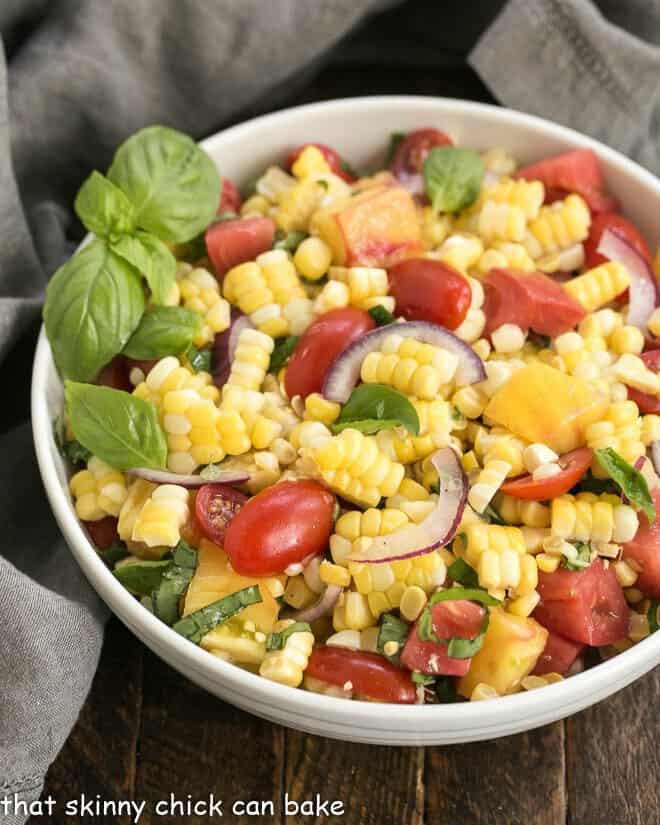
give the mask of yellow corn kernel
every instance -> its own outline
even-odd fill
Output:
[[[588,311],[592,312],[606,305],[628,288],[630,284],[630,276],[626,268],[618,262],[610,261],[594,268],[564,284],[564,289]]]
[[[297,575],[288,578],[284,593],[284,602],[295,609],[302,609],[312,604],[319,597],[310,589],[302,575]]]
[[[306,631],[298,631],[291,634],[286,640],[282,649],[268,652],[260,664],[259,673],[264,678],[293,687],[298,687],[301,683],[315,641],[313,633]],[[287,622],[278,622],[276,627],[279,632],[290,624],[291,620]]]
[[[571,194],[566,199],[541,208],[537,218],[530,222],[525,238],[524,243],[530,254],[535,259],[572,246],[585,240],[588,234],[591,221],[590,211],[586,203],[579,195]]]
[[[416,620],[424,608],[427,602],[427,595],[421,587],[415,585],[407,586],[402,595],[399,606],[400,611],[403,618],[411,622]]]
[[[341,411],[341,405],[335,402],[326,400],[320,393],[312,393],[306,397],[305,402],[304,419],[311,421],[319,421],[329,427],[338,418]]]
[[[351,576],[347,569],[324,559],[321,563],[319,570],[319,576],[324,583],[329,585],[332,584],[347,588],[350,584]]]
[[[332,171],[320,150],[315,146],[309,143],[300,153],[291,168],[291,172],[296,178],[301,179],[314,175],[324,174]]]
[[[531,615],[540,601],[540,594],[536,591],[532,591],[510,601],[507,606],[507,611],[522,617],[526,617]]]
[[[541,553],[535,556],[536,562],[539,570],[545,573],[550,573],[555,572],[558,568],[561,560],[561,556],[553,556],[545,553]]]
[[[330,266],[332,259],[332,251],[328,245],[320,238],[312,236],[305,239],[298,247],[294,255],[293,261],[299,273],[308,280],[312,281],[316,281],[323,277],[327,272]]]
[[[188,502],[190,493],[185,488],[170,484],[165,484],[156,487],[141,508],[133,525],[131,536],[132,541],[145,543],[148,547],[164,546],[173,547],[177,545],[180,539],[180,529],[187,521],[189,514]]]

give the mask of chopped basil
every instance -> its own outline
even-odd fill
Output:
[[[411,675],[411,679],[416,685],[420,685],[426,687],[433,686],[436,680],[434,676],[417,671],[413,671]]]
[[[577,556],[572,559],[565,556],[562,557],[562,566],[571,571],[578,571],[588,567],[591,562],[591,551],[589,545],[578,541],[575,545],[577,552]]]
[[[473,588],[453,587],[448,590],[438,591],[431,596],[418,620],[417,631],[420,640],[448,646],[447,655],[456,658],[470,658],[480,649],[488,626],[489,616],[487,611],[478,635],[475,639],[468,639],[460,637],[453,637],[449,639],[440,639],[436,634],[433,627],[432,607],[442,601],[463,600],[463,599],[480,603],[485,606],[493,606],[501,604],[501,601],[489,595],[485,590]]]
[[[92,455],[91,451],[86,448],[78,441],[74,439],[74,440],[64,442],[61,447],[61,451],[64,457],[68,458],[74,465],[86,465],[89,459]]]
[[[419,434],[420,425],[417,413],[411,402],[401,393],[385,385],[379,384],[361,384],[353,390],[338,419],[331,427],[335,433],[347,428],[353,428],[365,433],[374,433],[381,429],[403,426],[415,436]]]
[[[425,159],[423,166],[423,175],[425,191],[431,201],[434,211],[452,213],[460,211],[472,204],[479,194],[484,174],[484,166],[479,154],[470,149],[448,146],[434,147]]]
[[[393,132],[390,136],[389,144],[386,153],[384,163],[384,167],[390,167],[393,161],[399,146],[407,135],[403,132]]]
[[[653,500],[650,494],[646,480],[642,474],[627,462],[612,448],[608,447],[600,450],[595,450],[596,458],[602,467],[621,489],[628,500],[636,509],[642,509],[645,513],[650,524],[655,524],[656,513]]]
[[[283,649],[289,637],[293,634],[299,632],[311,632],[311,626],[306,622],[295,622],[279,632],[270,633],[267,638],[266,645],[267,651],[279,650]]]
[[[149,596],[160,584],[163,574],[170,564],[170,560],[151,561],[138,560],[119,565],[113,570],[114,575],[124,587],[136,595]]]
[[[447,655],[452,658],[465,659],[473,657],[482,647],[484,638],[488,628],[490,618],[488,612],[486,612],[479,631],[478,635],[473,639],[458,637],[452,637],[449,641],[447,647]]]
[[[384,613],[381,617],[377,641],[377,648],[380,653],[395,664],[399,664],[400,653],[405,643],[410,629],[408,623],[398,617],[392,613]],[[392,655],[385,652],[385,645],[389,642],[395,642],[398,646],[396,653]]]
[[[197,552],[181,539],[172,554],[172,558],[163,573],[159,584],[151,594],[155,615],[170,626],[175,624],[179,617],[179,602],[185,594],[197,568]]]
[[[285,234],[279,230],[277,231],[273,245],[273,249],[285,250],[285,251],[293,253],[302,242],[304,240],[308,237],[307,233],[299,231],[292,231]]]
[[[299,340],[299,336],[289,336],[282,338],[276,339],[274,348],[271,354],[268,372],[277,372],[287,363],[295,348]]]
[[[192,369],[196,372],[211,372],[211,362],[212,354],[210,349],[206,348],[198,349],[192,344],[187,351],[187,357]]]
[[[116,539],[110,547],[104,550],[97,550],[98,554],[103,561],[111,568],[114,568],[115,564],[130,555],[124,542]]]
[[[448,576],[454,581],[459,583],[467,588],[479,588],[477,572],[461,558],[457,558],[449,567],[447,571]]]
[[[182,618],[173,625],[173,630],[197,645],[201,641],[202,637],[219,625],[246,607],[261,602],[262,598],[258,585],[251,585],[218,600]]]
[[[660,605],[660,599],[656,599],[651,601],[647,614],[650,632],[653,633],[660,629],[659,617]]]
[[[385,326],[394,323],[395,319],[394,315],[383,306],[379,304],[370,308],[368,311],[371,316],[378,326]]]

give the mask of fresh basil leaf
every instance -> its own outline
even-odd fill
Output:
[[[86,228],[97,236],[107,238],[124,233],[132,232],[135,227],[135,209],[125,194],[98,171],[93,171],[83,184],[77,194],[74,205],[76,213]]]
[[[417,671],[413,671],[411,675],[411,679],[414,684],[423,686],[428,687],[434,685],[436,680],[434,676]]]
[[[495,509],[492,505],[488,505],[485,509],[482,514],[488,518],[489,522],[502,526],[507,526],[507,523]]]
[[[653,633],[660,629],[659,615],[660,607],[660,599],[656,599],[651,601],[647,614],[650,632]]]
[[[182,618],[173,625],[173,630],[198,645],[204,635],[246,607],[258,603],[263,602],[258,585],[252,585],[222,598]]]
[[[155,304],[163,304],[169,296],[175,283],[176,261],[172,253],[165,244],[156,237],[146,232],[139,231],[131,235],[124,235],[116,239],[111,245],[113,251],[137,269],[147,282]]]
[[[419,433],[420,425],[417,413],[411,402],[401,393],[385,385],[379,384],[362,384],[355,388],[343,408],[339,417],[332,427],[334,433],[349,427],[368,433],[395,426],[403,426],[416,437]]]
[[[187,351],[200,324],[201,319],[199,313],[177,306],[160,306],[144,314],[140,323],[124,348],[124,355],[137,360],[150,360],[157,359],[170,355],[176,355]]]
[[[299,231],[292,231],[285,234],[278,230],[273,245],[273,249],[278,249],[287,251],[293,253],[302,242],[304,240],[308,237],[307,233]]]
[[[191,138],[171,128],[156,125],[142,129],[127,139],[118,149],[107,174],[108,178],[126,194],[136,210],[136,224],[166,241],[184,242],[193,238],[208,226],[215,216],[220,198],[220,179],[213,161]]]
[[[450,677],[443,677],[436,680],[435,689],[436,695],[440,703],[452,703],[460,701],[460,697],[457,696],[455,680]]]
[[[92,453],[78,441],[74,439],[74,440],[64,442],[61,449],[62,454],[71,461],[72,464],[77,465],[86,465]]]
[[[48,284],[43,315],[46,331],[57,367],[64,377],[82,381],[93,379],[102,367],[121,351],[139,322],[144,310],[144,297],[140,279],[135,270],[111,250],[105,241],[97,239],[88,244],[59,268]]]
[[[151,593],[154,614],[160,619],[170,626],[175,624],[179,617],[179,604],[181,599],[185,594],[197,568],[197,551],[188,545],[184,540],[180,540],[172,554],[172,558],[163,573],[158,585]]]
[[[577,548],[577,556],[573,560],[563,555],[561,564],[566,569],[573,571],[579,571],[590,566],[591,562],[591,551],[589,545],[578,541],[574,546]]]
[[[457,558],[447,569],[448,576],[454,581],[459,583],[467,588],[478,588],[478,574],[470,565],[461,558]]]
[[[167,443],[154,406],[146,401],[126,392],[103,386],[78,383],[68,380],[65,383],[65,397],[71,427],[80,443],[112,467],[122,470],[140,467],[147,467],[161,469],[165,467],[167,454]]]
[[[210,349],[206,348],[199,349],[191,345],[187,352],[187,357],[191,367],[196,372],[211,372],[211,360],[212,354]]]
[[[601,466],[616,483],[633,506],[644,511],[651,526],[655,523],[656,513],[653,500],[650,494],[646,480],[642,474],[627,462],[612,448],[608,447],[600,450],[595,450],[596,457]]]
[[[271,354],[268,370],[270,372],[276,373],[286,364],[293,352],[299,340],[299,336],[289,336],[282,338],[276,339],[274,348]]]
[[[138,560],[119,565],[114,569],[113,574],[123,586],[134,594],[144,596],[150,595],[152,591],[158,587],[162,578],[163,574],[170,564],[169,560],[151,561]]]
[[[98,554],[103,561],[112,569],[116,563],[126,558],[130,555],[124,542],[116,539],[110,547],[104,550],[97,550]]]
[[[386,153],[384,163],[384,168],[390,167],[393,161],[399,146],[406,137],[406,133],[402,132],[393,132],[390,136],[389,144]]]
[[[423,166],[423,176],[425,191],[432,203],[434,211],[452,213],[460,211],[473,203],[478,196],[484,175],[484,166],[479,154],[469,149],[450,146],[434,147],[425,159]]]
[[[395,322],[395,316],[387,310],[384,306],[377,304],[368,310],[369,313],[378,326],[385,326]]]
[[[266,643],[266,650],[271,651],[283,649],[289,637],[293,634],[299,632],[311,632],[311,628],[309,624],[305,622],[295,622],[279,632],[273,632],[268,635]]]
[[[380,653],[394,663],[398,665],[401,652],[405,644],[410,629],[408,623],[398,617],[392,613],[384,613],[381,617],[379,626],[379,630],[377,640],[377,648]],[[397,652],[393,655],[390,655],[385,652],[385,644],[389,642],[395,642],[398,646]]]
[[[447,655],[452,658],[461,659],[467,659],[472,657],[478,653],[482,646],[489,624],[490,617],[486,611],[478,635],[473,639],[458,637],[453,637],[448,641],[447,650]]]

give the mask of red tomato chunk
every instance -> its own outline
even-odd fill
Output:
[[[660,399],[656,396],[628,387],[628,399],[634,401],[642,414],[660,414]],[[656,373],[660,372],[660,349],[656,349],[645,352],[640,356],[649,369]]]
[[[337,151],[327,145],[319,143],[308,143],[300,146],[289,153],[286,164],[289,171],[304,149],[310,146],[316,147],[321,153],[333,173],[349,183],[353,182],[355,178],[348,170],[343,160]]]
[[[272,247],[275,231],[275,224],[270,218],[262,217],[253,217],[219,221],[210,225],[206,232],[205,238],[207,250],[216,275],[221,278],[228,270],[237,265],[252,260]]]
[[[471,289],[465,278],[449,265],[428,259],[416,258],[403,261],[391,267],[388,273],[390,293],[396,300],[396,315],[401,315],[408,320],[421,320],[433,322],[452,330],[456,329],[463,321],[469,309],[471,300]]]
[[[632,561],[641,569],[635,585],[645,596],[656,599],[660,597],[660,489],[656,489],[652,493],[656,511],[656,520],[653,525],[649,525],[644,513],[640,512],[640,526],[633,540],[624,545],[623,552],[623,559]]]
[[[584,648],[584,644],[575,642],[557,634],[552,631],[548,631],[548,636],[545,647],[539,658],[533,671],[533,675],[541,675],[552,673],[566,674],[578,656]]]

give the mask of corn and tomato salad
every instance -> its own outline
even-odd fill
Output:
[[[521,168],[502,148],[478,152],[459,146],[435,128],[395,136],[383,168],[360,173],[324,144],[304,144],[265,170],[243,197],[227,178],[216,189],[212,212],[184,238],[172,222],[133,206],[119,151],[104,185],[115,189],[130,229],[93,227],[111,261],[140,274],[140,260],[120,238],[151,247],[150,276],[137,288],[143,305],[131,323],[127,312],[105,322],[131,326],[122,347],[85,375],[66,358],[66,343],[58,340],[55,291],[79,275],[59,272],[46,309],[47,331],[67,387],[62,448],[76,467],[68,483],[75,511],[119,581],[174,630],[214,655],[283,685],[345,698],[404,703],[476,701],[546,686],[581,670],[589,647],[607,659],[658,629],[660,597],[660,489],[652,458],[660,455],[660,309],[647,305],[640,324],[638,270],[660,273],[645,240],[608,192],[595,153],[583,148]],[[158,281],[156,248],[172,262],[170,280]]]

